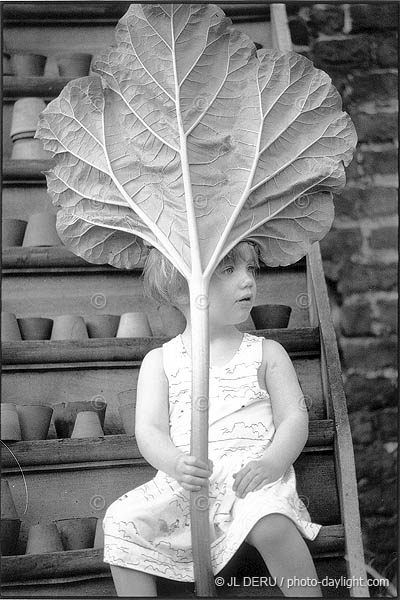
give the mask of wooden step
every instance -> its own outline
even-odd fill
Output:
[[[19,160],[5,159],[3,162],[3,179],[6,184],[15,181],[21,182],[22,181],[38,181],[41,183],[45,183],[45,177],[44,172],[50,169],[54,166],[54,162],[51,160]]]
[[[39,24],[43,26],[59,23],[63,25],[80,24],[84,23],[95,25],[101,23],[107,23],[115,25],[117,20],[127,11],[131,2],[118,0],[113,2],[96,2],[95,4],[75,2],[49,4],[45,10],[40,4],[28,3],[29,11],[26,6],[17,3],[5,4],[4,9],[4,24],[13,25]],[[238,17],[244,17],[248,19],[258,17],[264,20],[269,19],[269,7],[259,3],[224,3],[220,4],[226,15],[233,18]],[[149,0],[144,0],[144,4],[152,2]]]
[[[57,77],[59,78],[41,76],[43,77],[23,77],[7,75],[3,77],[3,98],[5,101],[17,99],[21,97],[41,97],[47,100],[50,100],[56,97],[70,80],[70,78]]]
[[[72,576],[105,573],[109,572],[109,566],[103,562],[103,548],[49,553],[38,555],[27,555],[2,557],[2,582],[17,581],[35,581],[47,578],[51,579]],[[306,542],[314,556],[331,554],[335,556],[344,551],[343,525],[332,525],[323,527],[315,540]],[[32,580],[32,573],[36,575]]]
[[[89,439],[61,439],[15,442],[10,445],[14,456],[4,450],[1,455],[1,463],[4,473],[7,469],[16,470],[15,458],[20,466],[24,468],[35,465],[52,465],[74,463],[107,461],[142,458],[134,437],[121,434],[122,435],[108,435],[103,438]],[[316,448],[332,446],[334,438],[334,424],[332,420],[317,420],[310,422],[308,438],[305,451],[311,451]]]
[[[117,271],[117,269],[109,265],[97,265],[86,261],[82,258],[74,254],[63,246],[53,247],[12,247],[4,248],[2,252],[2,259],[3,275],[10,275],[14,270],[19,273],[21,269],[25,272],[31,268],[35,273],[39,269],[47,270],[55,268],[66,269],[81,267],[86,270],[96,270]],[[299,271],[305,271],[305,260],[304,258],[286,267],[268,267],[264,265],[260,265],[260,273],[267,272],[271,274],[292,272]],[[141,261],[131,269],[130,272],[142,271],[147,252],[144,248]]]
[[[143,338],[96,338],[85,340],[50,340],[3,342],[2,347],[2,353],[3,365],[14,364],[33,364],[74,362],[125,361],[141,361],[150,350],[159,347],[171,338],[161,337],[145,337]],[[248,331],[253,335],[266,337],[280,342],[290,354],[312,356],[319,356],[319,327],[303,327],[305,328],[256,330]]]

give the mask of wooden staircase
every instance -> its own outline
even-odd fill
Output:
[[[28,528],[39,521],[84,516],[103,517],[107,506],[122,494],[152,478],[154,470],[141,456],[134,437],[124,435],[118,408],[118,393],[136,387],[139,366],[145,354],[165,341],[156,305],[143,297],[141,276],[142,264],[129,273],[106,266],[91,265],[62,248],[10,248],[3,250],[3,308],[20,316],[54,316],[70,312],[83,316],[144,310],[149,317],[154,337],[133,339],[90,339],[86,341],[28,341],[3,343],[3,402],[55,404],[64,401],[106,399],[105,438],[87,439],[57,439],[53,424],[47,440],[2,445],[2,475],[8,480],[22,523],[17,555],[2,557],[2,593],[3,597],[88,596],[116,596],[108,565],[103,562],[101,548],[36,555],[24,555]],[[336,578],[337,587],[327,583],[323,588],[324,596],[368,596],[368,588],[356,584],[365,577],[352,446],[335,336],[331,321],[318,243],[309,256],[292,266],[278,269],[261,268],[256,303],[287,303],[293,308],[288,330],[253,331],[250,319],[242,329],[280,341],[292,358],[305,398],[305,408],[310,414],[310,433],[307,445],[295,465],[299,494],[315,522],[324,525],[316,540],[309,542],[321,581],[325,577]],[[118,18],[127,10],[128,2],[47,4],[45,9],[38,3],[4,6],[5,41],[12,52],[22,41],[45,54],[56,53],[65,38],[78,50],[95,51],[107,44]],[[13,101],[19,97],[40,96],[48,100],[56,96],[67,81],[56,77],[20,78],[4,77],[4,110],[3,217],[28,218],[32,213],[51,208],[43,173],[52,164],[45,161],[11,161],[8,135]],[[266,576],[255,551],[246,545],[221,574],[227,584],[217,589],[218,595],[228,597],[277,595],[276,586],[228,586],[232,575],[240,585],[245,577]],[[269,12],[264,4],[232,5],[222,7],[246,32],[269,27]],[[193,586],[159,580],[159,595],[192,596]]]

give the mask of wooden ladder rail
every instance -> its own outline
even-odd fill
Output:
[[[369,597],[369,591],[363,550],[353,447],[350,426],[347,411],[347,406],[342,382],[340,362],[335,331],[333,326],[322,262],[319,243],[315,243],[307,258],[307,282],[309,305],[310,324],[320,328],[322,381],[325,398],[327,405],[327,418],[333,418],[335,425],[334,450],[336,473],[341,515],[343,520],[345,543],[345,555],[348,577],[351,582],[350,593],[351,597]]]

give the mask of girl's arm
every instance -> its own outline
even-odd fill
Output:
[[[239,497],[244,497],[248,492],[257,490],[281,477],[297,458],[303,449],[308,437],[308,416],[302,392],[292,362],[283,347],[278,343],[271,340],[263,340],[263,355],[267,365],[265,376],[266,386],[271,399],[273,417],[276,431],[273,440],[261,459],[250,462],[234,475],[235,481],[233,487]]]
[[[180,451],[172,442],[169,431],[169,413],[168,382],[163,369],[162,348],[151,350],[143,359],[139,374],[137,392],[136,410],[135,433],[139,449],[146,460],[153,466],[174,478],[187,490],[198,491],[212,473],[204,463],[191,456]]]

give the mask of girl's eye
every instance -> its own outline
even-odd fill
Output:
[[[256,270],[256,269],[255,265],[251,264],[252,265],[248,265],[248,269],[249,271],[254,273]]]
[[[224,273],[229,274],[233,273],[234,269],[232,266],[228,266],[230,267],[225,267],[223,271]]]

